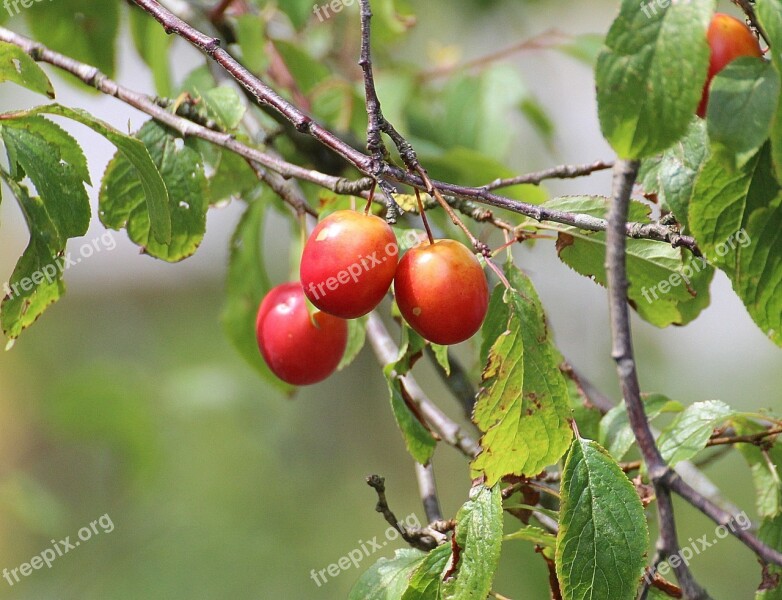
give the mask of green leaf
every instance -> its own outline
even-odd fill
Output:
[[[600,424],[599,441],[617,461],[622,459],[635,442],[635,437],[630,425],[624,399],[620,404],[611,409],[602,419]],[[676,402],[661,394],[650,394],[643,397],[647,418],[650,422],[662,413],[677,412],[684,410],[682,403]]]
[[[714,77],[710,87],[707,117],[708,132],[713,151],[730,170],[741,168],[757,151],[769,136],[780,93],[780,77],[774,66],[760,59],[744,57],[732,62]]]
[[[564,600],[591,600],[595,598],[609,598],[613,600],[633,600],[644,568],[649,539],[648,529],[643,507],[637,492],[620,467],[598,443],[578,437],[574,440],[563,470],[561,508],[555,564]]]
[[[705,256],[728,275],[738,296],[742,299],[751,317],[764,333],[776,344],[782,346],[782,294],[778,294],[782,281],[782,189],[774,178],[770,148],[768,144],[740,170],[732,173],[725,170],[719,161],[712,158],[703,165],[694,190],[689,213],[690,226]]]
[[[456,517],[456,525],[452,544],[459,549],[458,554],[454,553],[451,561],[457,560],[456,564],[451,564],[442,587],[442,600],[484,600],[490,592],[499,561],[502,541],[503,523],[502,499],[499,484],[490,489],[480,484],[470,491],[470,500],[462,506]]]
[[[704,122],[700,119],[694,119],[686,136],[665,151],[663,155],[644,162],[639,178],[647,193],[658,193],[660,201],[668,206],[684,230],[689,229],[688,220],[689,206],[696,180],[701,166],[708,156],[708,147],[709,143]]]
[[[10,43],[0,42],[0,82],[10,81],[37,93],[43,94],[51,98],[55,97],[54,89],[47,75],[30,56],[20,48]]]
[[[54,114],[74,120],[90,128],[115,145],[124,159],[131,164],[131,175],[135,174],[141,184],[149,215],[153,236],[159,243],[168,243],[171,238],[171,218],[168,207],[169,198],[167,189],[159,171],[143,142],[122,133],[106,123],[95,118],[84,110],[70,108],[56,104],[51,104],[34,108],[17,114],[25,115]],[[82,164],[76,159],[79,157],[72,157],[73,164],[79,166],[78,172],[85,182],[90,182],[85,159]],[[67,152],[66,144],[62,144],[63,154]],[[78,144],[73,151],[78,150]]]
[[[308,21],[313,11],[313,4],[312,0],[278,0],[277,4],[282,11],[288,16],[291,22],[296,29],[301,29]],[[327,2],[324,6],[328,6]]]
[[[778,516],[772,519],[767,519],[763,521],[758,532],[758,537],[760,541],[766,544],[775,550],[782,551],[782,516]],[[778,582],[775,586],[765,590],[759,590],[755,596],[755,600],[782,600],[782,584]],[[770,565],[768,571],[770,577],[778,577],[782,581],[782,567]]]
[[[695,403],[687,408],[667,427],[661,433],[658,440],[658,447],[664,459],[672,466],[682,461],[690,459],[704,449],[715,428],[722,424],[735,414],[732,408],[720,401],[709,400]]]
[[[413,573],[408,587],[400,600],[441,600],[442,578],[452,554],[451,545],[447,543],[441,545],[429,552],[424,560]]]
[[[234,29],[236,33],[238,43],[242,53],[242,63],[251,71],[255,73],[264,73],[268,67],[269,61],[265,48],[266,39],[265,34],[265,21],[260,15],[252,14],[244,14],[236,17]]]
[[[414,571],[421,565],[427,555],[417,550],[406,548],[395,551],[395,556],[391,559],[382,558],[365,572],[361,576],[351,590],[347,600],[399,600],[407,588],[409,580]]]
[[[95,66],[110,77],[114,77],[115,57],[115,43],[119,29],[120,5],[119,0],[106,0],[99,2],[85,2],[81,0],[59,0],[51,2],[36,3],[24,11],[28,25],[35,39],[41,42],[50,48],[82,62]]]
[[[256,316],[260,302],[272,287],[265,269],[262,250],[262,232],[266,211],[265,199],[259,198],[250,202],[238,224],[231,240],[225,302],[220,317],[226,335],[246,361],[259,373],[264,380],[284,392],[290,392],[293,388],[273,375],[260,354],[256,338]]]
[[[62,235],[56,222],[51,218],[43,201],[37,197],[31,197],[27,189],[9,176],[0,167],[0,175],[16,198],[23,213],[30,233],[28,245],[18,262],[7,285],[3,290],[4,297],[0,309],[0,323],[5,334],[10,340],[14,340],[42,314],[48,306],[57,301],[66,292],[62,277],[64,266],[62,258],[65,248],[66,240]]]
[[[514,289],[506,291],[504,297],[508,318],[505,328],[492,344],[472,419],[483,433],[481,440],[482,452],[472,462],[473,473],[485,475],[488,485],[492,485],[505,475],[535,475],[561,458],[569,446],[572,434],[568,421],[570,417],[568,389],[559,367],[558,355],[550,340],[542,306],[531,281],[510,263],[505,270]],[[489,330],[496,330],[496,317],[491,316]]]
[[[0,134],[7,148],[12,176],[19,181],[26,175],[32,181],[61,240],[84,235],[88,229],[91,213],[90,205],[83,178],[86,173],[86,161],[77,143],[56,124],[41,117],[5,119],[0,122]]]
[[[523,525],[520,529],[510,534],[504,536],[504,541],[520,540],[531,542],[538,546],[552,549],[556,549],[556,536],[538,527],[530,525]]]
[[[351,364],[359,354],[364,346],[366,337],[366,331],[367,317],[360,317],[362,318],[348,320],[348,338],[347,347],[341,361],[338,366],[338,370],[343,370]]]
[[[756,5],[756,13],[759,21],[769,39],[771,48],[769,55],[779,77],[782,78],[782,0],[759,0]],[[782,180],[782,95],[778,99],[770,138],[772,146],[774,167],[778,180]]]
[[[328,79],[331,75],[331,71],[322,61],[318,61],[301,48],[293,44],[280,40],[274,40],[274,47],[279,53],[285,65],[294,79],[299,90],[305,94],[309,94],[316,86]]]
[[[129,13],[129,20],[130,30],[134,45],[139,55],[152,72],[157,92],[160,96],[169,97],[174,96],[169,61],[169,49],[174,37],[167,35],[165,31],[156,20],[142,10],[133,9]]]
[[[596,64],[599,55],[603,48],[605,37],[600,34],[581,34],[569,40],[565,43],[557,46],[558,50],[592,67]]]
[[[437,442],[428,428],[424,423],[421,417],[414,412],[414,405],[402,380],[393,372],[393,365],[388,365],[385,369],[390,395],[392,410],[397,423],[402,433],[406,448],[412,457],[421,464],[426,464],[433,455]]]
[[[221,150],[218,155],[218,161],[214,168],[214,173],[209,179],[209,204],[213,205],[235,198],[244,198],[258,190],[261,185],[256,175],[243,158],[232,152]]]
[[[176,262],[193,254],[204,236],[207,205],[207,184],[200,155],[187,146],[178,147],[182,142],[169,134],[166,129],[151,120],[143,126],[137,135],[147,148],[165,183],[168,193],[168,210],[171,220],[171,230],[170,243],[161,243],[152,237],[148,201],[134,165],[121,153],[116,155],[108,165],[100,191],[100,214],[103,224],[113,229],[126,228],[130,239],[150,255],[171,262]]]
[[[655,326],[664,327],[674,324],[682,325],[691,322],[710,303],[709,286],[715,270],[703,259],[694,257],[687,249],[673,248],[670,244],[648,240],[628,240],[627,247],[628,300],[642,318]],[[557,243],[558,257],[578,273],[591,279],[602,286],[606,285],[605,261],[606,245],[606,233],[585,231],[572,227],[552,224],[546,226],[560,232]],[[576,196],[553,199],[545,203],[547,207],[603,217],[607,214],[609,199],[600,197]],[[634,201],[631,206],[630,221],[649,222],[646,206]]]
[[[432,343],[430,346],[437,362],[447,376],[450,376],[451,370],[447,346],[440,345]]]
[[[606,41],[606,47],[598,59],[596,70],[598,109],[602,132],[619,156],[623,158],[645,158],[665,149],[685,134],[700,99],[709,59],[706,32],[715,7],[715,0],[697,0],[662,4],[639,4],[637,0],[623,0],[619,15],[610,28]]]
[[[778,468],[782,465],[782,446],[776,444],[769,448],[762,448],[754,444],[737,444],[736,447],[748,463],[751,472],[756,494],[756,503],[758,515],[764,518],[770,518],[782,514],[782,479]],[[733,427],[738,435],[750,435],[763,432],[766,428],[754,421],[742,418],[733,419]]]
[[[246,111],[246,106],[236,91],[232,87],[226,86],[222,86],[210,89],[203,93],[199,92],[200,97],[202,98],[206,107],[207,113],[223,130],[232,131],[238,127]]]

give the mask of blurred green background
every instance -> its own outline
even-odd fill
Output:
[[[117,248],[97,253],[67,272],[68,293],[0,359],[0,568],[12,569],[64,538],[107,513],[114,525],[12,587],[0,579],[0,599],[344,599],[360,571],[351,568],[320,587],[309,577],[372,538],[385,541],[386,524],[374,510],[375,496],[363,481],[371,472],[386,476],[390,503],[400,519],[414,513],[423,521],[412,466],[390,413],[385,383],[369,349],[347,370],[291,399],[265,387],[227,342],[218,324],[229,236],[243,208],[237,202],[211,212],[202,250],[180,265],[166,265],[140,255],[122,233],[113,233]],[[686,403],[716,397],[740,408],[779,407],[782,356],[753,325],[725,278],[718,274],[713,287],[713,306],[691,326],[660,331],[636,319],[634,323],[642,386]],[[433,61],[447,51],[466,61],[553,28],[569,33],[606,32],[617,3],[431,0],[414,6],[419,22],[397,51],[399,58]],[[565,162],[587,162],[612,155],[598,133],[592,75],[585,66],[561,54],[539,51],[517,54],[509,59],[558,127],[549,147],[522,121],[508,164],[519,173]],[[550,242],[517,251],[518,263],[531,274],[547,307],[556,339],[566,356],[608,394],[617,398],[604,291],[560,264]],[[694,559],[693,570],[717,599],[750,599],[759,581],[759,567],[751,554],[730,538]],[[506,543],[496,590],[515,599],[548,598],[545,565],[526,544]],[[463,458],[446,446],[435,457],[444,511],[452,516],[466,498],[470,478]],[[140,126],[142,116],[111,99],[82,94],[55,77],[61,103],[83,107],[121,129]],[[6,280],[26,243],[25,229],[15,204],[0,204],[0,280]],[[741,459],[732,454],[706,469],[731,499],[752,513],[753,494],[749,475]],[[288,226],[278,217],[267,223],[266,260],[275,283],[287,278]],[[151,80],[124,35],[121,41],[119,79],[134,88],[151,90]],[[77,126],[68,126],[85,144],[94,180],[98,181],[113,148]],[[432,397],[457,419],[460,407],[446,393],[430,366],[422,362],[415,371]],[[682,541],[714,531],[711,523],[683,505],[678,515]],[[585,181],[551,183],[550,193],[607,193],[609,180],[604,174]],[[6,84],[0,88],[0,109],[30,106],[40,100]],[[171,63],[185,70],[197,64],[196,55],[179,44]],[[357,26],[355,6],[319,26]],[[396,540],[362,563],[361,570],[401,545]],[[86,243],[104,233],[95,218]]]

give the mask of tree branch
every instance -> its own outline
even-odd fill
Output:
[[[626,405],[628,417],[656,493],[659,528],[656,563],[663,561],[679,552],[673,507],[669,489],[665,485],[662,479],[670,472],[655,442],[643,405],[633,352],[630,322],[629,306],[626,300],[628,285],[626,270],[626,238],[624,234],[632,189],[636,179],[640,162],[619,160],[615,165],[612,203],[608,220],[606,264],[612,336],[612,356],[616,363],[621,389]],[[689,600],[705,600],[710,597],[697,583],[686,564],[680,561],[674,569],[685,598]]]
[[[426,516],[429,523],[443,520],[443,516],[436,485],[434,469],[431,459],[426,465],[422,465],[416,461],[415,465],[416,475],[420,493]]]

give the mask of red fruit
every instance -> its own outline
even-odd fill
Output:
[[[716,13],[712,20],[707,35],[711,53],[708,73],[697,115],[701,117],[705,117],[708,101],[710,84],[714,76],[727,66],[731,62],[739,57],[748,56],[759,58],[763,56],[758,40],[745,23],[727,14]]]
[[[409,250],[400,261],[394,280],[396,301],[403,316],[413,329],[429,341],[444,345],[456,344],[467,339],[476,333],[483,322],[488,308],[489,294],[487,281],[480,263],[474,254],[460,242],[446,239],[437,241],[433,244],[426,242]]]
[[[322,381],[335,371],[346,349],[348,333],[346,321],[318,311],[312,316],[308,313],[305,296],[298,282],[279,285],[269,292],[259,306],[256,324],[256,334],[260,352],[273,373],[282,380],[293,385],[307,385]]]
[[[356,318],[368,313],[380,303],[392,283],[398,260],[398,248],[395,234],[389,225],[381,218],[343,209],[327,217],[314,229],[304,247],[300,269],[301,283],[308,298],[317,307],[325,312],[343,318]]]

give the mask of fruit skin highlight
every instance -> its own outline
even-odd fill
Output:
[[[759,58],[763,56],[758,40],[745,23],[729,15],[721,13],[716,13],[711,22],[708,30],[707,37],[711,53],[708,73],[700,104],[697,110],[697,115],[702,118],[706,115],[709,96],[709,87],[714,76],[727,66],[731,62],[739,57],[748,56]]]
[[[480,262],[468,248],[459,242],[447,239],[437,241],[433,244],[425,242],[409,250],[399,263],[394,281],[396,300],[403,317],[414,330],[431,342],[443,345],[456,344],[469,338],[479,330],[487,313],[489,298],[488,284]]]
[[[293,385],[309,385],[324,380],[334,372],[342,359],[347,345],[348,332],[347,321],[319,311],[310,316],[302,288],[298,282],[280,284],[272,289],[260,303],[256,321],[256,335],[260,352],[272,372],[283,381]]]
[[[348,210],[340,210],[327,217],[315,228],[305,244],[300,267],[300,277],[304,292],[312,303],[324,312],[343,318],[356,318],[367,314],[379,304],[391,286],[398,262],[398,247],[396,237],[390,226],[381,218]]]

